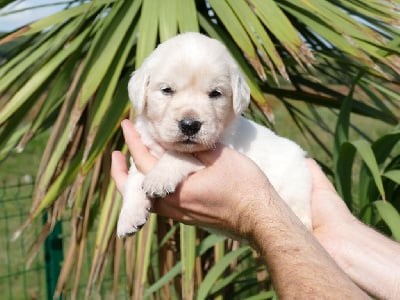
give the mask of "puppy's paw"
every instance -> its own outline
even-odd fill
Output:
[[[174,192],[179,181],[174,181],[169,174],[161,174],[157,172],[150,172],[145,178],[143,182],[142,188],[145,193],[147,197],[154,198],[162,198]]]
[[[148,219],[150,214],[150,205],[145,206],[135,205],[124,205],[120,213],[117,226],[117,234],[119,238],[122,238],[132,236],[144,226]]]

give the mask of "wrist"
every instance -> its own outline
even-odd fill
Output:
[[[252,193],[250,197],[247,195],[243,197],[242,203],[246,203],[239,210],[238,221],[236,227],[241,231],[238,233],[252,244],[259,239],[258,238],[266,233],[270,232],[269,228],[272,223],[277,223],[279,218],[278,217],[276,205],[277,205],[276,200],[277,195],[272,186],[269,183],[266,187],[259,188]]]
[[[268,192],[260,196],[261,200],[255,202],[252,208],[252,214],[247,218],[250,223],[247,238],[252,246],[262,254],[264,254],[282,250],[286,251],[290,251],[291,237],[301,234],[305,228],[301,222],[271,186],[268,191]],[[293,248],[298,248],[295,244]]]

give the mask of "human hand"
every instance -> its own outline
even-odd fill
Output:
[[[173,194],[161,199],[153,200],[152,212],[186,223],[222,229],[244,238],[250,234],[256,220],[252,217],[259,207],[264,206],[270,198],[277,196],[268,180],[258,166],[245,156],[223,145],[218,145],[214,150],[196,153],[196,157],[207,167],[191,175],[181,184]],[[154,166],[157,160],[142,143],[139,135],[130,121],[124,120],[122,124],[123,132],[131,154],[138,170],[145,174]],[[115,181],[118,189],[122,191],[128,172],[125,156],[116,150],[113,154],[111,174]]]
[[[346,232],[355,225],[360,223],[351,213],[344,202],[339,195],[332,184],[323,172],[318,164],[312,159],[308,159],[307,164],[310,170],[312,178],[312,190],[311,201],[312,211],[313,233],[314,235],[324,247],[326,249],[334,256],[336,251],[336,248],[341,246],[341,240]]]

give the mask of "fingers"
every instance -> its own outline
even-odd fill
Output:
[[[145,145],[144,147],[139,134],[134,127],[132,123],[128,120],[123,120],[121,125],[125,139],[132,157],[138,170],[144,173],[146,173],[152,168],[156,161],[156,159],[149,152]],[[111,175],[115,182],[118,190],[122,193],[125,183],[126,179],[128,175],[128,169],[125,157],[120,151],[113,151],[112,156]]]
[[[121,124],[125,140],[128,146],[129,151],[136,166],[138,170],[145,174],[147,174],[150,170],[155,164],[157,160],[154,156],[152,156],[146,146],[142,143],[140,135],[135,129],[133,124],[128,120],[124,120]]]
[[[128,174],[128,170],[126,162],[125,157],[120,151],[114,151],[112,154],[111,175],[114,180],[118,190],[122,193]]]
[[[172,200],[164,198],[162,199],[154,199],[152,202],[151,212],[166,217],[171,218],[175,220],[180,221],[182,220],[182,213],[175,206],[173,202],[173,201],[177,199]],[[166,202],[170,201],[173,203],[168,203]]]
[[[191,216],[190,211],[181,207],[179,201],[179,197],[175,195],[170,195],[165,198],[153,200],[152,203],[151,212],[183,223],[187,225],[199,225],[200,223],[195,217]],[[194,216],[199,215],[195,211]]]

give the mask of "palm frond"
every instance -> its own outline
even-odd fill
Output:
[[[234,291],[242,299],[262,291],[262,295],[270,297],[273,293],[264,290],[270,282],[257,282],[258,267],[249,258],[249,248],[234,247],[227,240],[211,235],[200,241],[201,232],[185,226],[173,226],[169,231],[155,217],[137,237],[126,241],[116,240],[114,231],[120,203],[120,197],[109,176],[111,150],[122,148],[124,143],[119,127],[120,120],[129,116],[130,109],[126,88],[129,77],[158,43],[180,32],[198,31],[220,40],[225,44],[239,64],[251,89],[253,104],[248,114],[264,125],[274,120],[272,99],[279,99],[285,106],[302,132],[326,153],[334,152],[327,143],[311,130],[310,124],[317,124],[322,120],[317,108],[324,107],[337,111],[348,98],[350,84],[356,92],[347,111],[392,125],[399,123],[398,78],[400,71],[399,46],[400,41],[398,1],[277,0],[273,1],[250,0],[220,1],[213,0],[131,1],[100,0],[96,1],[72,1],[64,1],[65,9],[0,37],[0,52],[7,48],[7,54],[0,64],[0,160],[5,158],[12,149],[23,151],[26,144],[40,132],[52,129],[38,172],[30,216],[17,232],[18,236],[28,224],[44,212],[48,213],[46,234],[64,214],[70,213],[72,237],[57,287],[57,294],[64,293],[72,269],[81,270],[89,228],[97,226],[96,243],[86,295],[101,283],[111,253],[117,253],[113,268],[118,271],[125,264],[129,296],[139,298],[144,295],[160,299],[161,289],[171,295],[184,292],[183,298],[192,298],[196,289],[198,298],[221,295],[229,284],[244,276],[253,278],[247,285],[251,288]],[[181,255],[161,247],[165,243],[153,235],[153,231],[165,232],[178,243]],[[221,276],[232,260],[237,262],[235,271],[224,281]],[[167,270],[152,252],[160,251],[173,267]],[[385,216],[390,209],[378,203],[377,207]],[[79,275],[72,284],[75,297],[79,283]],[[386,180],[373,177],[381,190]],[[209,254],[213,246],[218,259],[211,259]],[[397,180],[397,173],[388,172],[386,177]],[[1,1],[1,8],[14,1]],[[319,127],[329,133],[326,123]],[[114,296],[120,287],[114,283]],[[375,163],[369,168],[376,175]],[[340,159],[353,160],[350,154]],[[197,270],[214,263],[202,272]],[[356,149],[366,148],[356,143]]]

